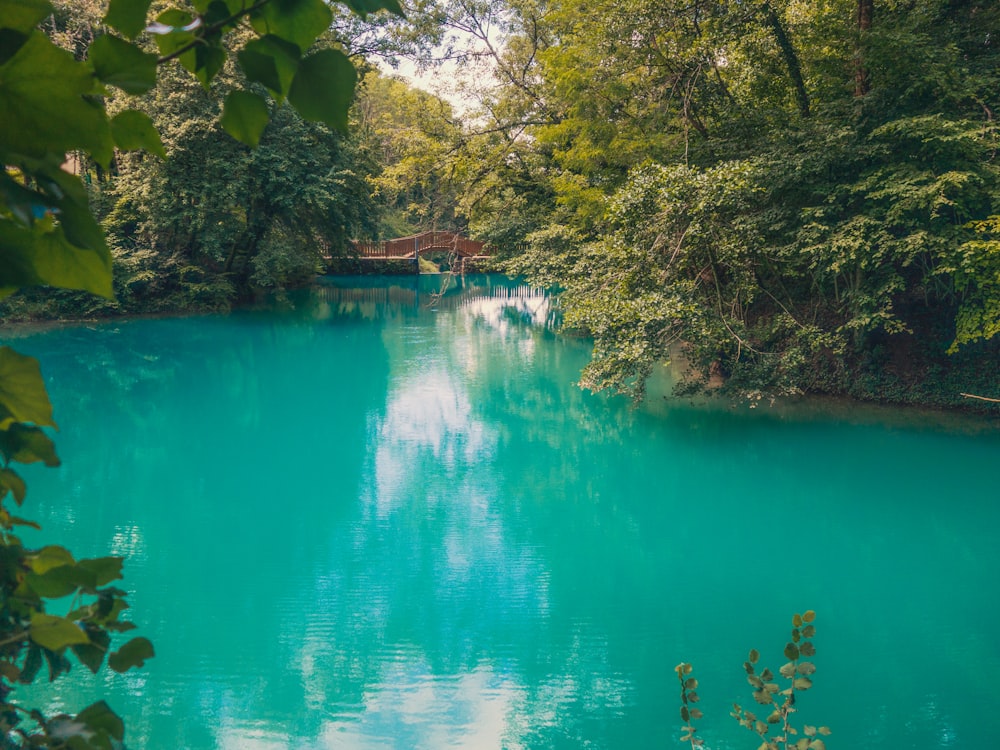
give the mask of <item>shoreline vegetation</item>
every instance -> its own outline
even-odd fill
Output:
[[[866,398],[844,393],[808,392],[750,399],[729,394],[717,386],[697,392],[674,390],[689,365],[676,350],[665,367],[671,372],[655,371],[651,374],[645,397],[654,412],[659,409],[657,402],[711,409],[756,409],[777,419],[807,420],[832,416],[852,424],[884,423],[893,426],[929,426],[962,433],[992,432],[1000,429],[1000,406],[987,395],[971,394],[968,398],[959,393],[953,403],[929,401]],[[101,313],[75,317],[41,317],[37,313],[58,314],[61,305],[52,306],[51,293],[38,292],[41,307],[11,318],[6,308],[18,306],[18,296],[0,302],[0,340],[13,340],[63,328],[86,327],[149,319],[194,317],[270,308],[275,299],[283,299],[287,293],[300,293],[318,286],[320,275],[313,282],[285,290],[260,290],[253,300],[232,301],[229,305],[150,310],[121,310],[106,304]],[[398,279],[413,278],[413,274],[374,274],[340,273],[329,276]],[[66,293],[64,305],[76,299],[93,299],[78,293]],[[584,338],[572,332],[566,332],[570,337]],[[34,295],[27,289],[29,299]]]

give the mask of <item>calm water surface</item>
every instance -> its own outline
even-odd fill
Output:
[[[27,513],[46,527],[31,542],[63,542],[79,555],[127,554],[125,587],[132,591],[132,617],[158,652],[142,671],[92,678],[82,668],[53,687],[56,705],[73,711],[103,696],[126,718],[128,747],[201,749],[680,748],[676,663],[692,661],[701,684],[701,734],[712,749],[756,748],[759,742],[728,717],[732,702],[753,703],[741,664],[752,646],[777,670],[794,611],[818,610],[815,688],[800,700],[802,722],[832,726],[828,748],[996,748],[1000,731],[1000,521],[997,431],[893,423],[884,413],[863,420],[672,406],[657,397],[641,409],[572,386],[589,350],[551,334],[546,298],[523,288],[512,291],[495,278],[472,277],[440,298],[406,280],[354,290],[327,288],[286,309],[210,318],[147,320],[54,331],[20,340],[17,348],[40,357],[56,408],[61,469],[30,469]]]

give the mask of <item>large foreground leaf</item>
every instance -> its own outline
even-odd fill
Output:
[[[6,28],[10,28],[26,34],[32,29],[43,19],[52,12],[52,5],[46,0],[0,0],[0,25]]]
[[[104,19],[107,24],[130,38],[135,38],[144,29],[146,22],[146,16],[152,0],[110,0],[108,10]]]
[[[111,126],[114,139],[118,147],[125,150],[138,150],[143,149],[166,160],[166,154],[159,134],[155,128],[150,117],[143,112],[136,110],[124,110],[115,116],[111,122]]]
[[[400,16],[404,15],[401,5],[395,0],[345,0],[346,5],[363,18],[369,14],[384,9]]]
[[[114,671],[122,673],[133,667],[142,667],[145,660],[154,656],[154,650],[152,644],[147,638],[138,637],[131,640],[109,656],[108,664]]]
[[[56,426],[52,416],[52,407],[45,389],[38,361],[34,358],[19,353],[9,347],[0,347],[0,429],[7,429],[12,422],[27,422],[42,426]]]
[[[326,48],[308,56],[302,60],[291,86],[288,97],[290,102],[304,119],[322,122],[335,129],[346,131],[349,111],[353,98],[357,75],[353,65],[343,52]]]
[[[259,39],[248,42],[238,56],[241,67],[249,80],[263,84],[280,103],[288,91],[297,69],[300,56],[299,47],[273,35],[267,35]]]
[[[0,250],[6,255],[4,264],[0,268],[0,286],[11,287],[46,285],[90,291],[108,298],[113,298],[110,254],[105,247],[98,251],[79,248],[70,243],[62,229],[57,227],[49,231],[23,229],[10,222],[0,222]]]
[[[61,153],[82,148],[106,166],[112,157],[112,145],[108,120],[102,107],[83,98],[94,92],[94,80],[87,65],[77,62],[70,53],[57,47],[43,34],[34,31],[13,57],[0,67],[0,143],[7,154],[43,158],[54,152]]]
[[[82,629],[67,618],[38,613],[32,615],[29,633],[31,640],[44,648],[54,651],[59,651],[71,645],[89,643],[89,639]]]
[[[270,116],[266,102],[260,96],[244,91],[233,91],[226,97],[220,123],[225,131],[234,138],[252,147],[256,147],[264,130],[268,123]]]
[[[319,35],[328,29],[332,21],[332,13],[323,0],[273,0],[251,15],[251,25],[260,35],[273,34],[298,46],[300,50],[307,50]]]
[[[89,49],[88,58],[97,76],[103,83],[115,86],[130,94],[143,94],[152,88],[156,82],[157,57],[120,38],[110,35],[103,35],[93,42]]]

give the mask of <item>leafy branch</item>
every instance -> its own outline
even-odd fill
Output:
[[[177,58],[200,44],[205,44],[204,38],[210,38],[229,26],[233,26],[244,17],[257,11],[273,0],[258,0],[257,2],[232,14],[228,17],[205,26],[202,25],[200,17],[196,22],[196,28],[202,28],[199,36],[169,54],[157,58],[157,64],[161,65]],[[167,26],[155,25],[146,28],[149,33],[171,33],[173,29]]]
[[[761,741],[758,750],[826,750],[823,738],[832,732],[825,726],[803,725],[801,732],[792,725],[791,717],[796,711],[797,694],[807,691],[813,686],[812,676],[816,671],[815,663],[807,660],[816,654],[812,639],[817,631],[814,625],[815,611],[809,610],[801,615],[797,613],[792,618],[791,640],[784,647],[784,655],[789,661],[778,670],[780,676],[788,681],[785,688],[776,681],[774,673],[768,668],[757,671],[760,654],[757,649],[751,649],[744,666],[754,699],[768,713],[761,718],[754,712],[735,704],[731,715],[741,726],[758,735]],[[684,722],[681,742],[689,742],[693,750],[704,745],[703,740],[696,736],[691,720],[703,718],[703,712],[689,705],[698,701],[696,690],[699,682],[692,675],[693,668],[690,664],[681,663],[675,669],[681,684],[681,718]],[[773,727],[779,727],[778,732],[771,735]]]

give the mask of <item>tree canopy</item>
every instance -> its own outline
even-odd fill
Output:
[[[641,395],[645,378],[656,363],[671,358],[687,362],[691,388],[719,384],[750,397],[803,390],[853,393],[870,398],[925,399],[932,379],[948,381],[957,366],[971,374],[974,362],[995,362],[1000,305],[997,230],[1000,196],[995,117],[1000,57],[995,37],[999,11],[994,3],[934,0],[731,3],[677,3],[667,0],[585,3],[568,0],[543,3],[510,2],[511,40],[497,62],[496,85],[484,95],[484,114],[508,135],[509,160],[528,165],[536,194],[552,196],[542,219],[535,204],[519,211],[530,249],[511,269],[562,287],[566,326],[594,337],[596,354],[583,382]],[[516,222],[508,212],[491,219],[487,205],[470,220],[488,235],[490,225]]]

